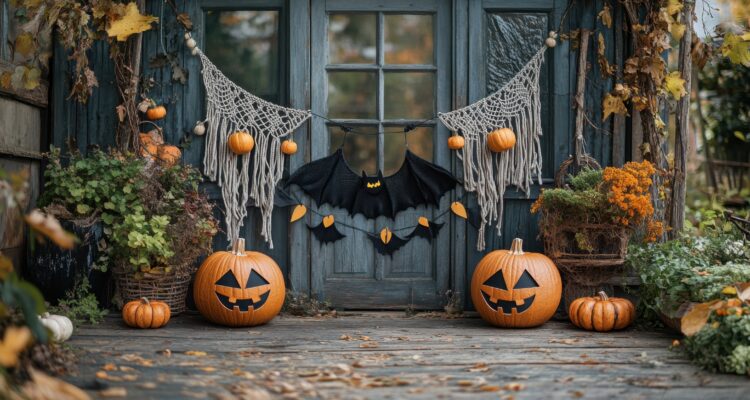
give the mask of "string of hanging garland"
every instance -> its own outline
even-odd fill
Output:
[[[501,235],[505,189],[509,185],[514,185],[529,196],[534,177],[542,184],[542,159],[540,139],[542,135],[541,104],[539,77],[546,49],[556,46],[556,33],[551,31],[544,45],[516,75],[495,92],[466,107],[438,115],[441,122],[454,132],[458,132],[465,138],[452,146],[460,151],[459,157],[463,162],[465,191],[476,193],[481,212],[481,225],[478,232],[477,249],[481,251],[485,246],[485,225],[496,221],[497,234]]]
[[[261,235],[273,248],[271,233],[271,220],[275,190],[283,172],[283,155],[296,153],[296,143],[288,139],[282,147],[281,139],[289,135],[310,117],[315,116],[325,119],[331,125],[340,127],[345,133],[369,134],[310,111],[283,107],[263,100],[241,88],[230,80],[206,57],[190,34],[185,33],[186,43],[192,54],[200,58],[207,99],[206,120],[197,122],[194,133],[207,135],[204,162],[204,173],[220,185],[225,204],[227,231],[230,241],[237,239],[250,202],[260,209],[262,218]],[[540,139],[542,134],[539,76],[546,48],[556,46],[556,34],[551,32],[544,45],[513,78],[497,91],[473,104],[454,111],[438,114],[437,118],[451,130],[460,134],[449,139],[449,148],[460,150],[465,172],[464,187],[469,192],[476,192],[481,213],[477,250],[485,249],[485,225],[497,220],[498,235],[502,227],[503,197],[507,185],[514,185],[529,195],[534,176],[541,182],[542,161]],[[417,127],[434,120],[433,117],[396,131],[383,131],[376,134],[393,133],[408,134]],[[253,181],[248,178],[252,161]],[[246,156],[255,149],[254,157]]]

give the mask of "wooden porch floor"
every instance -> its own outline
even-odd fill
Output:
[[[572,398],[675,399],[747,399],[750,392],[750,379],[737,376],[710,374],[691,366],[679,352],[668,350],[674,336],[664,332],[628,331],[598,334],[577,330],[567,323],[550,322],[540,328],[525,330],[501,330],[487,326],[478,318],[443,319],[436,315],[406,317],[401,313],[342,313],[336,318],[279,317],[266,326],[249,329],[232,329],[211,325],[195,314],[174,318],[167,327],[159,330],[135,330],[127,328],[114,316],[97,326],[81,328],[69,342],[79,354],[79,371],[66,379],[98,397],[117,395],[137,399],[209,398],[214,399],[318,398],[449,398],[568,399]]]

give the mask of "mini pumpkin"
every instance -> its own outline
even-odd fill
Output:
[[[492,251],[480,260],[473,274],[471,285],[471,295],[474,306],[484,320],[496,326],[512,328],[534,327],[542,324],[553,316],[560,302],[562,290],[560,274],[552,260],[542,254],[522,251],[522,239],[517,238],[512,241],[511,250],[500,250]]]
[[[151,107],[146,111],[146,115],[147,119],[152,121],[157,120],[163,119],[167,114],[167,112],[166,108],[162,105],[159,105]]]
[[[203,316],[214,323],[230,326],[254,326],[266,323],[275,317],[280,312],[286,293],[283,274],[273,259],[259,252],[245,251],[245,239],[239,239],[234,243],[231,251],[219,251],[214,253],[205,260],[196,274],[194,285],[194,298],[196,306]]]
[[[159,150],[159,146],[153,143],[149,143],[143,144],[142,142],[140,150],[140,155],[142,158],[153,159],[158,155]]]
[[[181,157],[181,153],[180,149],[176,146],[172,145],[160,145],[158,149],[157,155],[158,159],[168,166],[172,166],[177,164]]]
[[[166,303],[159,301],[151,301],[144,297],[139,300],[136,300],[126,303],[122,310],[122,316],[124,321],[128,326],[142,329],[149,328],[160,328],[166,325],[170,318],[171,314],[170,308]]]
[[[493,152],[501,152],[506,151],[514,147],[516,142],[516,135],[511,129],[507,128],[502,128],[494,130],[488,134],[486,139],[488,148]]]
[[[242,155],[250,153],[253,149],[255,144],[253,137],[248,132],[242,131],[238,131],[231,134],[228,139],[227,142],[229,149],[234,153],[238,155]]]
[[[286,155],[292,155],[296,153],[298,148],[297,144],[292,140],[290,139],[288,140],[284,140],[281,144],[281,152]]]
[[[571,302],[569,309],[569,315],[571,322],[576,326],[588,330],[603,332],[622,329],[630,325],[633,321],[635,317],[635,307],[629,300],[622,298],[608,297],[605,292],[601,291],[596,296],[579,298]]]
[[[449,149],[454,150],[458,150],[463,148],[465,144],[465,140],[463,136],[457,135],[453,135],[448,138],[448,145]]]
[[[73,324],[69,318],[65,316],[45,313],[39,317],[40,321],[52,334],[52,339],[56,342],[63,342],[69,339],[72,335],[74,328]]]

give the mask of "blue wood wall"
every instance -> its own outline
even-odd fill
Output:
[[[71,137],[82,152],[93,145],[105,148],[113,145],[116,122],[115,107],[119,101],[114,84],[114,71],[104,43],[98,43],[90,56],[100,85],[86,105],[68,99],[71,65],[60,48],[56,49],[52,65],[50,102],[51,112],[50,143],[62,148]],[[604,124],[601,120],[601,98],[612,87],[612,79],[602,81],[596,61],[596,36],[600,31],[604,35],[609,61],[620,66],[628,49],[627,35],[623,33],[623,11],[618,2],[610,2],[614,23],[613,29],[605,29],[596,18],[605,0],[576,1],[562,30],[582,28],[594,30],[588,59],[591,67],[586,84],[586,111],[593,125],[587,124],[584,131],[588,151],[604,165],[619,164],[630,158],[630,134],[632,122],[625,118],[611,119]],[[189,73],[187,85],[172,83],[170,68],[150,68],[147,60],[160,51],[159,29],[144,33],[142,76],[153,79],[156,84],[151,94],[165,102],[169,110],[167,118],[161,122],[168,142],[177,143],[191,131],[196,121],[203,118],[203,92],[198,60],[190,55],[183,44],[182,33],[170,8],[161,9],[162,2],[147,2],[149,14],[163,16],[164,40],[167,51],[176,53],[181,64]],[[482,58],[484,49],[467,39],[492,22],[488,12],[510,12],[524,14],[546,13],[549,27],[557,26],[567,3],[562,0],[452,0],[454,36],[456,43],[454,61],[453,106],[458,107],[482,97],[491,84],[483,77],[485,66],[469,65],[466,55]],[[545,135],[558,138],[546,151],[545,186],[550,184],[555,167],[570,154],[575,111],[571,105],[576,81],[577,52],[566,43],[557,47],[548,59],[545,66],[553,77],[546,89],[550,110]],[[311,291],[309,236],[300,236],[299,227],[288,227],[287,210],[277,209],[274,216],[274,250],[269,250],[255,233],[258,219],[252,208],[243,232],[251,246],[269,253],[283,268],[293,289],[305,292]],[[505,247],[514,236],[523,237],[531,249],[542,249],[537,237],[536,219],[528,213],[529,206],[539,192],[538,186],[529,200],[510,189],[506,203],[505,234],[500,238],[488,233],[488,250]],[[483,254],[474,251],[474,232],[460,221],[453,220],[451,232],[451,288],[464,293],[474,266]],[[203,30],[202,5],[225,7],[239,4],[268,6],[280,1],[251,1],[229,2],[221,0],[177,1],[178,8],[190,14],[198,32]],[[282,1],[295,29],[310,30],[310,2],[304,0]],[[305,36],[292,34],[289,39],[291,48],[290,69],[308,68],[310,52]],[[309,84],[292,70],[289,87],[300,95],[290,96],[291,106],[309,108]],[[183,161],[200,167],[202,159],[202,139],[198,138],[183,150]],[[299,133],[295,137],[303,150],[289,162],[294,169],[310,160],[310,137]],[[217,217],[222,203],[214,184],[206,183],[205,188],[217,203]],[[218,235],[214,248],[224,248],[227,244],[225,236]],[[460,176],[460,164],[453,159],[450,167]],[[539,39],[530,37],[528,46],[534,48],[539,45]]]

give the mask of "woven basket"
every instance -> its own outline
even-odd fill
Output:
[[[186,300],[190,282],[192,277],[191,273],[185,273],[177,275],[154,276],[156,275],[146,276],[136,280],[132,273],[127,272],[122,268],[117,268],[115,271],[116,280],[119,292],[124,302],[135,300],[145,297],[151,300],[155,300],[164,302],[168,304],[172,315],[177,315],[186,310]]]
[[[545,253],[558,263],[590,265],[596,264],[600,261],[605,264],[616,264],[624,262],[626,256],[629,239],[629,231],[624,227],[606,224],[579,224],[572,222],[545,227],[544,238]]]

